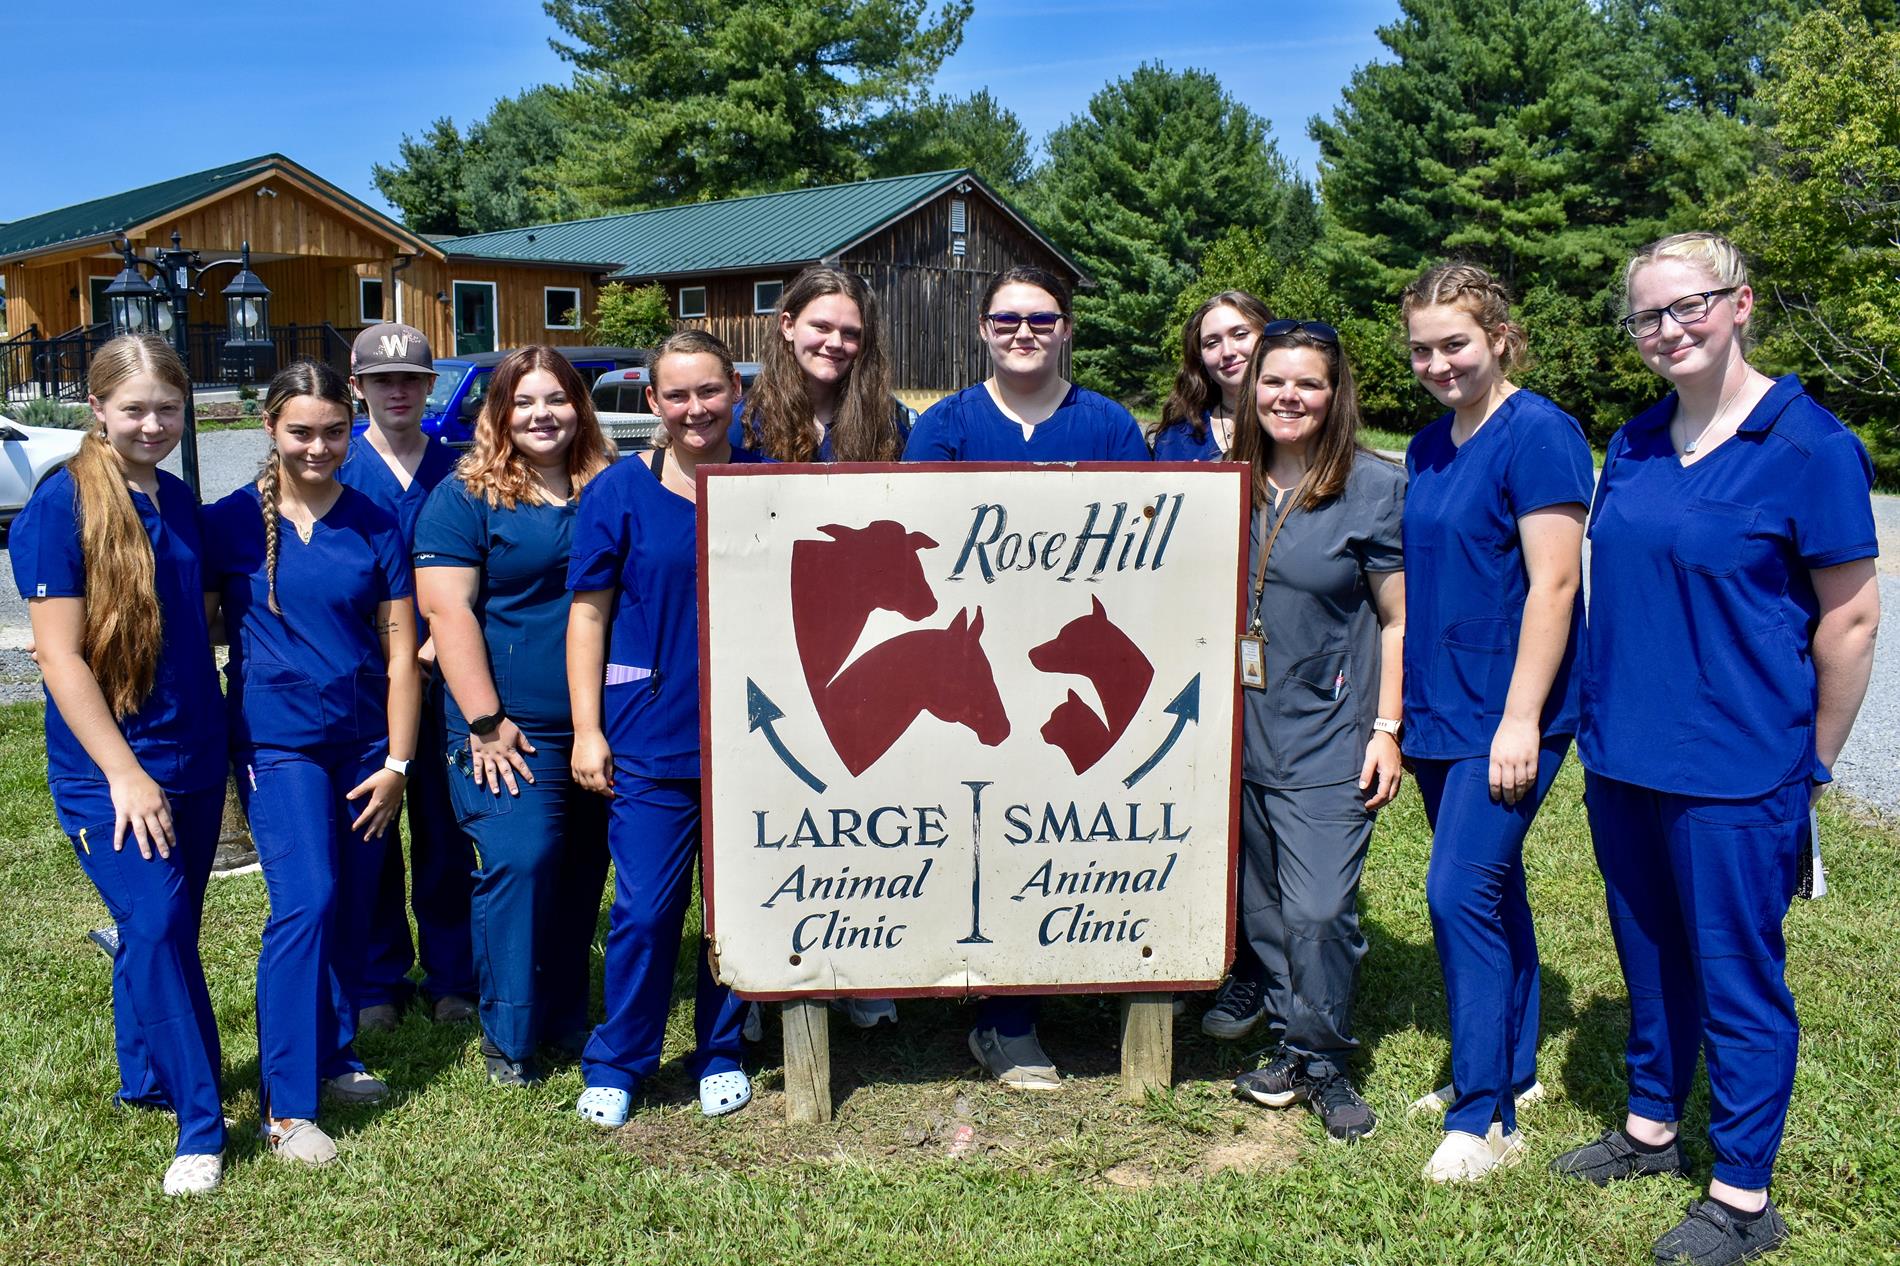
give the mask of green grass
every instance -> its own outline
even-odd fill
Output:
[[[325,1172],[293,1169],[264,1156],[255,1140],[254,955],[266,905],[258,876],[213,881],[203,946],[223,1038],[227,1109],[239,1121],[225,1187],[209,1198],[169,1202],[157,1186],[174,1138],[168,1118],[116,1111],[107,961],[80,939],[103,913],[55,827],[44,782],[37,706],[0,708],[0,1070],[0,1258],[13,1262],[914,1262],[1411,1264],[1640,1262],[1696,1189],[1670,1180],[1603,1191],[1553,1180],[1546,1160],[1621,1118],[1624,1004],[1572,767],[1561,777],[1528,848],[1545,967],[1541,1074],[1554,1096],[1524,1118],[1532,1161],[1475,1190],[1428,1190],[1417,1173],[1437,1139],[1432,1122],[1404,1119],[1403,1104],[1448,1077],[1445,1015],[1422,889],[1428,841],[1417,797],[1408,794],[1381,818],[1364,884],[1368,953],[1358,1013],[1364,1090],[1383,1116],[1377,1135],[1352,1149],[1327,1144],[1305,1112],[1269,1113],[1233,1101],[1226,1084],[1244,1054],[1179,1025],[1176,1087],[1136,1105],[1115,1098],[1114,1005],[1093,999],[1052,1002],[1042,1031],[1072,1081],[1059,1096],[1012,1096],[977,1079],[961,1047],[966,1008],[906,1002],[901,1028],[866,1035],[834,1023],[835,1123],[791,1128],[783,1122],[775,1025],[768,1025],[754,1106],[730,1119],[699,1118],[680,1061],[690,1039],[690,1014],[676,1007],[663,1074],[625,1131],[604,1135],[570,1115],[580,1076],[568,1065],[531,1092],[489,1090],[471,1031],[436,1029],[412,1011],[397,1032],[363,1040],[359,1051],[396,1091],[384,1107],[329,1112],[343,1160]],[[1834,894],[1790,915],[1791,974],[1806,1030],[1775,1195],[1798,1235],[1788,1263],[1892,1262],[1900,1228],[1900,1063],[1896,1057],[1900,835],[1842,802],[1823,814]],[[1707,1177],[1706,1094],[1699,1091],[1687,1121],[1699,1180]]]

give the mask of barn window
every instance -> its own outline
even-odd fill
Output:
[[[359,277],[359,319],[367,325],[383,321],[385,311],[384,282],[379,278]]]
[[[567,330],[578,330],[581,326],[581,291],[574,287],[544,287],[544,324],[546,329]]]
[[[959,234],[967,232],[967,203],[961,199],[953,199],[950,204],[950,232]]]
[[[753,310],[754,314],[771,313],[775,311],[784,287],[783,281],[754,282],[754,305]]]
[[[679,290],[678,315],[682,318],[704,318],[707,314],[707,288],[702,285],[692,287],[683,287]]]

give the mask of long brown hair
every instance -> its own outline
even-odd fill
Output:
[[[470,493],[483,496],[491,507],[498,504],[512,511],[521,500],[551,505],[550,496],[515,445],[510,417],[519,385],[528,374],[543,370],[554,377],[576,411],[576,430],[565,456],[571,486],[570,496],[577,497],[588,481],[612,464],[613,455],[600,427],[593,403],[582,378],[567,359],[548,345],[528,345],[510,352],[493,371],[491,383],[478,420],[472,448],[459,462],[456,473]]]
[[[1326,361],[1333,394],[1326,416],[1313,443],[1313,460],[1295,495],[1302,510],[1314,510],[1343,493],[1355,459],[1362,453],[1375,456],[1356,440],[1362,421],[1351,369],[1343,349],[1337,341],[1329,342],[1302,327],[1286,333],[1257,339],[1244,382],[1238,414],[1234,424],[1234,447],[1230,459],[1250,465],[1251,504],[1257,509],[1271,501],[1271,489],[1266,475],[1273,455],[1273,441],[1260,423],[1257,386],[1266,358],[1273,350],[1303,348],[1318,351]]]
[[[353,400],[345,379],[327,364],[310,359],[299,359],[281,369],[269,382],[262,411],[274,428],[284,407],[293,399],[311,397],[342,406],[347,416],[353,409]],[[277,595],[276,577],[280,543],[280,522],[279,503],[282,484],[282,461],[274,441],[257,482],[265,534],[268,607],[273,614],[281,616]]]
[[[136,712],[153,690],[165,635],[157,590],[154,551],[127,487],[124,464],[107,439],[101,417],[66,466],[74,485],[85,579],[81,651],[115,720]],[[149,374],[187,398],[190,393],[189,375],[173,347],[155,336],[126,334],[110,339],[92,359],[87,386],[96,408],[107,403],[114,392],[135,374]]]
[[[800,272],[780,296],[762,354],[760,372],[749,393],[743,415],[745,443],[780,461],[803,462],[814,460],[818,451],[813,411],[805,380],[790,342],[781,333],[782,318],[796,319],[811,302],[826,295],[843,294],[857,306],[862,330],[858,354],[838,386],[829,433],[836,461],[896,461],[903,447],[896,425],[889,364],[884,347],[884,334],[875,294],[857,274],[817,264]]]
[[[1205,439],[1208,427],[1202,413],[1220,399],[1220,386],[1209,375],[1201,354],[1202,323],[1216,307],[1225,306],[1235,309],[1254,327],[1256,336],[1274,317],[1264,302],[1246,291],[1224,290],[1209,298],[1195,310],[1183,327],[1181,361],[1173,387],[1161,414],[1163,427],[1177,421],[1185,422],[1197,442]]]

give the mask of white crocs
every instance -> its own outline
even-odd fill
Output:
[[[220,1154],[185,1154],[176,1156],[166,1171],[163,1182],[164,1195],[171,1196],[209,1192],[220,1184],[222,1173],[222,1158]]]
[[[1477,1182],[1496,1170],[1516,1164],[1524,1155],[1526,1147],[1519,1132],[1503,1133],[1501,1122],[1494,1121],[1484,1137],[1461,1131],[1448,1131],[1422,1172],[1422,1178],[1435,1183]]]
[[[707,1116],[720,1116],[735,1112],[747,1105],[752,1099],[751,1083],[744,1072],[735,1070],[705,1076],[700,1079],[699,1096],[702,1113]]]
[[[630,1111],[631,1095],[628,1091],[609,1087],[588,1087],[579,1096],[576,1106],[577,1114],[584,1119],[603,1128],[618,1128],[625,1125]]]
[[[1408,1104],[1407,1115],[1430,1112],[1440,1114],[1447,1112],[1457,1098],[1455,1087],[1449,1083]],[[1546,1098],[1546,1090],[1539,1080],[1515,1097],[1515,1105],[1518,1110],[1537,1103]]]

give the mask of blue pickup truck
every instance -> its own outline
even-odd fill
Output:
[[[435,362],[437,381],[425,403],[422,429],[452,444],[466,445],[472,441],[475,423],[495,368],[508,353],[499,351],[438,358]],[[584,381],[592,382],[604,372],[646,365],[648,352],[638,348],[590,346],[555,348],[579,370]],[[357,430],[366,425],[366,419],[358,418]]]

